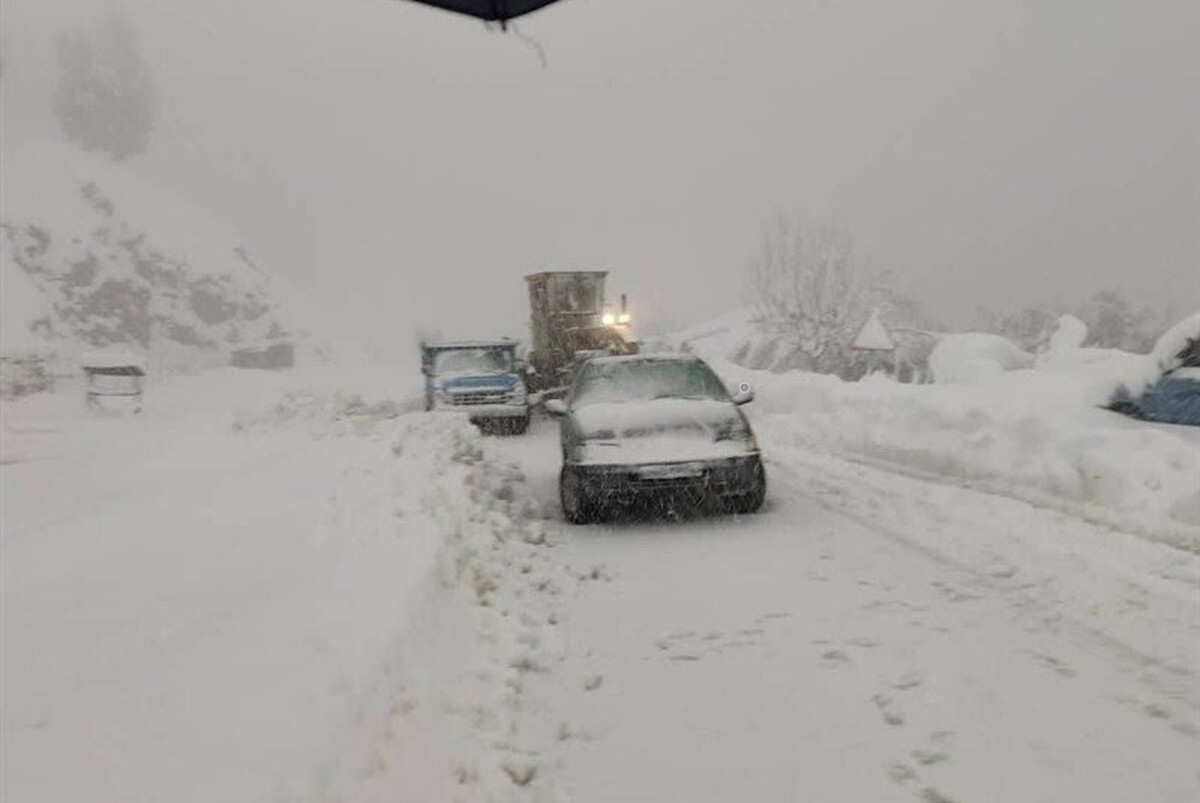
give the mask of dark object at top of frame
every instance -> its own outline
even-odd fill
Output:
[[[559,0],[412,0],[416,2],[492,22],[499,22],[502,28],[506,26],[507,21],[527,14],[558,1]]]

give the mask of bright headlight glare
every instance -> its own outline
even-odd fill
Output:
[[[610,313],[605,313],[602,317],[602,323],[605,325],[610,326],[616,323],[616,316]]]
[[[618,317],[618,322],[622,324],[626,324],[630,323],[631,319],[631,315],[627,313],[621,313]]]

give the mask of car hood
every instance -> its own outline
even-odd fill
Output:
[[[722,437],[747,427],[738,410],[731,402],[715,400],[663,399],[645,402],[597,403],[573,409],[574,423],[582,443],[579,456],[580,462],[628,464],[716,459],[744,455],[754,450],[747,440]]]
[[[517,385],[518,379],[515,374],[482,374],[480,375],[456,375],[441,378],[440,386],[443,391],[449,393],[470,393],[510,391]]]

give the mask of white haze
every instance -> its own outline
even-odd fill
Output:
[[[311,289],[339,321],[381,350],[408,349],[416,327],[456,334],[524,334],[524,273],[543,267],[607,268],[646,324],[660,329],[712,316],[741,302],[743,267],[756,248],[762,223],[779,210],[835,219],[854,234],[862,251],[954,326],[969,326],[973,307],[1075,301],[1105,286],[1179,316],[1200,306],[1200,6],[1193,0],[1134,3],[1104,0],[859,2],[566,0],[518,23],[520,34],[491,32],[473,21],[396,0],[128,0],[160,93],[159,131],[135,169],[231,221],[265,262]],[[51,135],[52,33],[65,23],[95,14],[103,2],[4,0],[4,148]]]

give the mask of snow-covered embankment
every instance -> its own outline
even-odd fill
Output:
[[[753,382],[759,399],[751,409],[763,444],[818,448],[909,473],[939,478],[1034,502],[1200,552],[1200,431],[1192,427],[1150,424],[1132,420],[1101,408],[1121,382],[1140,383],[1152,378],[1164,354],[1139,355],[1066,347],[1026,369],[984,372],[963,384],[907,385],[876,375],[855,383],[799,371],[776,373],[749,370],[729,362],[730,344],[746,340],[745,322],[682,339],[681,345],[706,357],[727,380]],[[1200,322],[1195,315],[1176,327],[1179,331]],[[1168,347],[1178,339],[1167,334]]]
[[[525,791],[542,783],[535,768],[504,744],[518,714],[524,673],[552,660],[554,574],[543,556],[544,540],[519,472],[483,457],[477,432],[463,421],[406,414],[402,405],[347,393],[340,379],[226,371],[155,386],[141,417],[98,419],[82,416],[75,397],[41,396],[5,405],[3,467],[3,784],[7,795],[26,800],[127,800],[373,799],[390,789],[418,790],[417,799],[447,799],[452,786]]]

